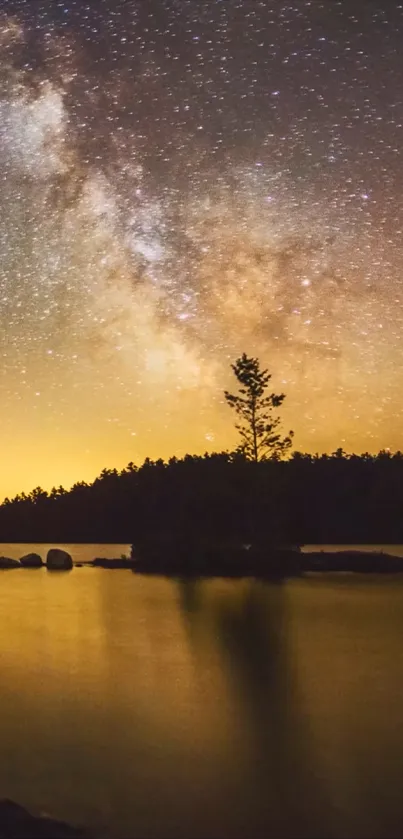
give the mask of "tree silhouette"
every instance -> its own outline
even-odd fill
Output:
[[[266,393],[271,376],[267,370],[260,370],[260,364],[257,358],[249,357],[244,353],[231,367],[239,384],[239,394],[232,394],[225,390],[225,398],[230,407],[234,409],[240,421],[235,426],[239,432],[241,441],[238,451],[242,452],[247,459],[256,462],[271,459],[279,460],[284,456],[292,444],[293,431],[289,431],[289,436],[283,437],[278,433],[281,418],[273,416],[273,411],[281,406],[286,395],[282,394]]]

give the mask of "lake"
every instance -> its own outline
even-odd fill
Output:
[[[403,577],[315,575],[276,584],[247,580],[177,580],[85,567],[66,573],[50,573],[43,569],[0,572],[0,796],[89,827],[98,836],[209,839],[223,837],[401,837],[403,833]],[[69,546],[76,561],[128,552],[126,546]],[[35,546],[0,546],[0,554],[19,556]]]

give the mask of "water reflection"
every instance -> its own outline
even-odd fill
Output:
[[[300,742],[290,710],[298,701],[296,686],[293,682],[287,642],[287,618],[283,587],[279,585],[264,588],[258,584],[249,583],[239,600],[221,599],[216,612],[217,626],[223,661],[231,684],[233,696],[239,707],[239,719],[247,728],[246,735],[252,760],[245,765],[247,777],[252,771],[253,779],[245,778],[251,789],[251,821],[261,827],[262,835],[269,830],[271,835],[283,835],[290,814],[286,799],[290,781],[289,743],[291,739],[294,765],[298,761]]]
[[[4,572],[0,579],[0,735],[1,741],[0,792],[25,804],[121,837],[211,837],[371,837],[401,835],[403,812],[400,795],[403,714],[401,696],[403,689],[403,584],[388,580],[310,579],[271,585],[249,580],[170,580],[82,567],[68,575],[51,575],[44,571]]]
[[[181,602],[190,642],[200,644],[200,632],[205,629],[207,612],[210,618],[210,631],[219,647],[221,667],[227,678],[227,692],[231,699],[235,724],[230,737],[238,742],[236,761],[237,781],[232,806],[235,811],[238,836],[323,836],[323,824],[329,823],[329,807],[311,749],[309,735],[303,715],[300,711],[298,677],[293,658],[292,634],[286,588],[282,583],[268,584],[250,580],[223,585],[213,596],[206,583],[184,580],[179,583]],[[334,835],[331,822],[327,835]]]
[[[292,587],[293,613],[299,617],[295,624],[295,643],[301,689],[300,701],[310,732],[311,743],[332,807],[324,825],[331,819],[337,836],[371,839],[402,836],[403,810],[401,795],[401,766],[403,719],[401,696],[403,688],[403,582],[401,578],[370,577],[358,580],[355,576],[321,575]]]

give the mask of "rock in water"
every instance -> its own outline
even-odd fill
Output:
[[[24,808],[12,801],[5,799],[0,802],[0,835],[1,839],[85,839],[86,835],[83,831],[68,824],[48,817],[43,817],[35,816],[30,813]]]
[[[33,568],[42,567],[44,564],[40,555],[35,553],[30,553],[20,558],[20,563],[22,567]]]
[[[73,563],[71,555],[67,552],[63,550],[59,549],[50,549],[47,554],[46,565],[48,570],[71,570],[73,567]]]
[[[2,556],[0,556],[0,569],[9,569],[21,567],[19,561],[17,560]]]

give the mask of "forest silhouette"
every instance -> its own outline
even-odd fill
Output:
[[[249,461],[240,453],[216,453],[153,461],[147,458],[139,468],[130,462],[124,470],[104,469],[93,483],[78,482],[68,492],[62,487],[52,489],[49,493],[39,487],[28,494],[22,493],[0,504],[0,541],[32,542],[143,543],[158,532],[161,539],[174,537],[188,543],[199,539],[225,543],[258,542],[290,544],[337,543],[342,544],[403,543],[403,452],[382,451],[377,454],[347,454],[340,448],[331,454],[313,455],[296,452],[287,460],[268,460],[257,463]]]

